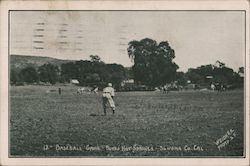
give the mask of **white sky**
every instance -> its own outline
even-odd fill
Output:
[[[132,11],[55,11],[12,11],[10,15],[10,54],[41,56],[52,57],[62,59],[72,59],[76,60],[83,59],[89,59],[89,55],[99,55],[104,62],[109,63],[118,63],[127,66],[132,66],[131,60],[128,57],[127,52],[128,42],[134,40],[140,40],[147,37],[156,40],[157,42],[164,41],[168,41],[171,47],[175,50],[176,56],[174,60],[179,66],[181,71],[187,71],[188,68],[195,67],[206,64],[214,64],[216,60],[219,60],[235,70],[244,65],[245,34],[245,21],[244,12],[240,11]]]

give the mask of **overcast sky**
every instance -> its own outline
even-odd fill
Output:
[[[52,57],[62,59],[89,59],[89,55],[99,55],[104,62],[109,63],[117,63],[126,66],[132,66],[131,60],[128,57],[127,52],[128,42],[134,40],[140,40],[144,38],[151,38],[158,42],[163,41],[168,41],[170,45],[175,51],[176,57],[174,60],[179,66],[181,71],[187,71],[188,68],[195,67],[206,64],[215,64],[215,60],[219,60],[235,70],[244,65],[245,34],[245,23],[244,12],[240,11],[132,11],[76,11],[72,12],[68,11],[12,11],[10,15],[10,54],[27,55]]]

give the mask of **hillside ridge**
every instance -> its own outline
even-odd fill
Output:
[[[54,65],[59,66],[64,63],[73,62],[76,60],[67,60],[54,58],[50,57],[41,56],[23,55],[19,55],[13,54],[9,56],[10,64],[11,68],[20,69],[22,69],[26,67],[31,66],[37,68],[40,66],[44,65],[42,64],[50,63]]]

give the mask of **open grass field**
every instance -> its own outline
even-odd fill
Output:
[[[129,157],[140,156],[170,157],[195,156],[243,156],[244,138],[244,95],[243,90],[228,91],[220,93],[208,91],[194,91],[172,92],[168,94],[164,94],[160,92],[117,92],[115,99],[117,106],[117,110],[115,115],[111,115],[111,110],[109,110],[107,116],[103,116],[101,93],[97,94],[76,94],[77,87],[72,87],[68,86],[62,87],[62,93],[61,97],[57,92],[45,93],[49,89],[56,89],[59,87],[33,86],[21,86],[19,87],[10,87],[10,155],[23,157],[42,156],[92,156],[96,157],[101,156]]]

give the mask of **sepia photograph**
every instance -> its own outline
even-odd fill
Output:
[[[72,166],[84,165],[93,166],[128,165],[153,166],[192,166],[196,165],[211,166],[249,166],[249,61],[249,2],[243,0],[233,1],[185,1],[167,0],[160,1],[142,0],[96,1],[74,0],[2,0],[0,4],[0,151],[0,165],[9,166],[53,165]]]
[[[241,10],[194,10],[190,11],[160,10],[140,10],[136,11],[122,10],[67,11],[46,10],[42,11],[28,10],[9,10],[9,16],[9,151],[9,157],[31,158],[36,157],[106,157],[110,158],[121,157],[129,158],[138,157],[158,157],[162,158],[177,157],[245,157],[245,113],[244,105],[246,42],[246,12]]]

